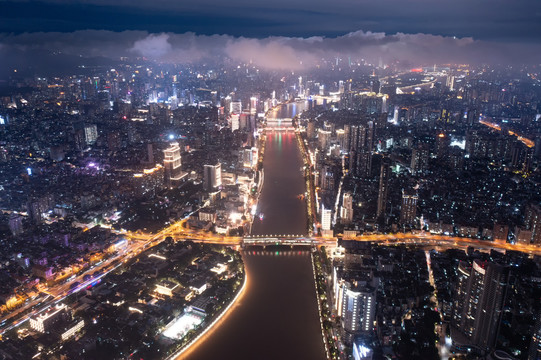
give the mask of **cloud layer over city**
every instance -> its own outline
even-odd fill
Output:
[[[238,62],[251,62],[264,69],[298,69],[316,66],[323,59],[330,59],[334,57],[348,57],[353,61],[363,59],[371,63],[377,63],[380,58],[387,63],[398,61],[408,66],[429,65],[433,63],[496,63],[516,64],[526,62],[535,63],[541,54],[541,48],[535,44],[515,44],[475,40],[471,38],[458,38],[424,34],[388,34],[359,31],[336,37],[273,37],[261,38],[235,37],[227,35],[207,35],[163,33],[152,34],[145,31],[132,31],[114,32],[102,30],[85,30],[68,33],[29,33],[0,35],[0,55],[7,60],[11,56],[25,56],[29,62],[28,55],[34,53],[58,53],[85,58],[92,57],[103,57],[117,60],[120,56],[132,57],[144,57],[150,60],[167,63],[187,63],[198,61],[229,59]]]

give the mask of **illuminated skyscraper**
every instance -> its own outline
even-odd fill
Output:
[[[170,144],[170,147],[164,150],[165,186],[173,188],[176,183],[182,178],[181,163],[181,159],[180,148],[178,143],[175,142]]]
[[[204,165],[204,189],[207,191],[212,191],[222,185],[221,172],[221,165],[222,164],[218,163],[214,165]]]

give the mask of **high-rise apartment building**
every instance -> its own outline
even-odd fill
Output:
[[[323,203],[321,206],[321,229],[325,231],[327,231],[331,229],[332,221],[332,210],[331,208],[327,209]]]
[[[403,191],[402,194],[401,210],[400,215],[400,224],[414,224],[416,216],[417,207],[417,203],[418,197],[416,193],[412,191]]]
[[[374,288],[368,285],[360,285],[355,281],[351,281],[341,278],[335,269],[334,277],[335,307],[337,316],[341,317],[342,326],[346,333],[346,338],[349,338],[348,342],[351,342],[355,334],[366,333],[370,333],[374,328],[376,305],[376,293]]]
[[[525,218],[525,222],[526,228],[532,232],[532,236],[531,239],[534,244],[541,244],[541,207],[536,204],[530,204],[526,207]]]
[[[455,289],[455,297],[453,303],[453,312],[451,325],[467,339],[468,344],[484,350],[494,348],[499,329],[500,321],[507,290],[509,275],[509,267],[491,262],[475,259],[471,267],[463,262],[459,264],[459,272]]]
[[[85,141],[87,145],[91,145],[95,143],[98,137],[97,128],[98,127],[94,124],[88,124],[84,126],[84,131]]]
[[[241,101],[232,101],[230,104],[230,110],[229,108],[230,114],[236,114],[240,115],[242,112],[242,105]]]
[[[378,193],[377,212],[377,217],[379,218],[385,214],[388,194],[389,179],[391,170],[390,167],[390,160],[387,158],[383,158],[380,171],[380,176]]]
[[[342,199],[342,203],[341,210],[340,214],[341,222],[347,224],[352,222],[353,218],[353,198],[351,193],[349,192],[344,192]]]
[[[412,150],[411,164],[410,165],[412,173],[415,174],[421,172],[421,173],[427,170],[429,165],[429,161],[430,153],[428,147],[425,145],[419,145],[418,147]]]

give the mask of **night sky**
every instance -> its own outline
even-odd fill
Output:
[[[541,42],[541,2],[537,0],[473,0],[335,0],[331,1],[311,0],[275,0],[271,1],[215,0],[182,1],[174,0],[134,1],[123,0],[113,1],[106,0],[59,1],[2,1],[0,15],[0,32],[16,33],[41,31],[46,32],[52,31],[67,32],[90,29],[119,31],[128,30],[140,30],[152,32],[172,32],[176,33],[193,32],[206,35],[223,34],[260,38],[270,36],[336,36],[360,30],[393,34],[399,32],[412,34],[417,33],[474,38],[482,40],[514,41],[521,42],[528,41]]]
[[[254,61],[263,67],[294,68],[313,65],[323,56],[357,56],[373,61],[382,58],[386,61],[398,60],[416,64],[447,61],[452,62],[470,61],[503,63],[524,62],[537,62],[541,53],[541,1],[537,0],[335,0],[331,1],[311,0],[284,0],[262,1],[230,0],[226,1],[208,0],[187,1],[159,0],[148,1],[128,0],[111,1],[107,0],[0,1],[0,55],[14,58],[30,51],[61,51],[65,54],[84,57],[99,56],[110,57],[140,55],[161,61],[188,62],[211,56],[227,56],[235,60]]]

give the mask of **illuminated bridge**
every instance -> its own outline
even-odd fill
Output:
[[[252,245],[265,246],[275,245],[298,246],[313,246],[318,245],[321,243],[316,239],[308,237],[303,237],[299,235],[298,237],[290,236],[274,236],[276,237],[268,236],[251,236],[243,238],[243,245],[246,246]]]
[[[266,128],[269,129],[293,129],[292,118],[267,118],[266,121]]]

